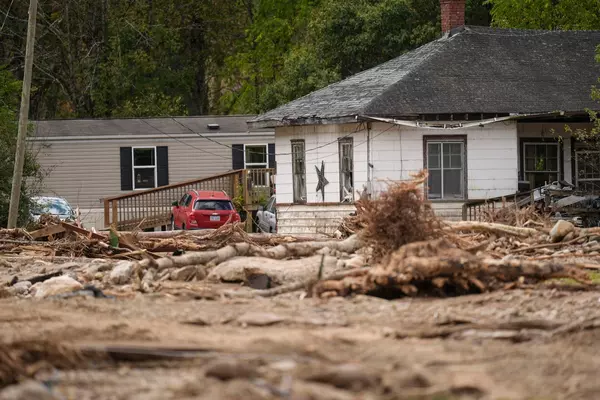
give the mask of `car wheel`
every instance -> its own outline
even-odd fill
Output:
[[[186,225],[184,224],[182,224],[181,228],[182,230],[186,230]]]

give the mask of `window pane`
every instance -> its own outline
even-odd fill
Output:
[[[451,168],[462,168],[462,157],[459,153],[459,155],[452,155],[451,160]]]
[[[220,211],[225,210],[233,210],[232,202],[225,200],[198,200],[194,205],[194,210],[216,210]]]
[[[535,169],[535,158],[526,158],[525,161],[525,170],[528,171],[534,171]]]
[[[558,158],[558,145],[547,145],[546,147],[546,151],[547,157],[556,158]]]
[[[261,163],[267,163],[267,155],[266,146],[246,146],[246,164]]]
[[[428,168],[439,168],[441,167],[440,156],[441,145],[438,143],[429,143],[428,146]]]
[[[462,175],[461,170],[444,170],[444,191],[443,196],[446,200],[446,198],[462,198]]]
[[[448,152],[444,152],[442,157],[443,159],[443,168],[450,168],[450,155]]]
[[[155,166],[155,153],[154,149],[133,149],[134,159],[134,166]]]
[[[441,170],[429,170],[428,183],[428,198],[441,198]]]
[[[535,147],[531,145],[527,145],[526,143],[525,148],[525,156],[528,157],[535,157]]]
[[[546,147],[548,146],[541,144],[543,145],[536,145],[536,156],[538,157],[545,158],[546,156]]]
[[[155,169],[153,168],[136,168],[134,171],[134,181],[136,189],[140,189],[155,188],[155,179],[154,181]]]
[[[460,155],[461,153],[461,147],[462,147],[461,143],[445,143],[444,146],[444,153],[448,153],[452,155]]]
[[[558,160],[555,158],[549,158],[548,161],[547,166],[547,170],[550,171],[558,171]]]

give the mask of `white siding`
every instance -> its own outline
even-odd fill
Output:
[[[506,122],[460,130],[433,130],[403,127],[381,123],[372,124],[370,133],[371,143],[372,185],[374,197],[385,190],[389,180],[410,179],[412,173],[416,173],[424,168],[423,136],[448,135],[466,135],[468,194],[468,199],[482,199],[511,194],[518,190],[518,143],[516,122]],[[367,132],[365,124],[348,124],[344,125],[325,125],[276,128],[277,168],[277,199],[280,204],[293,203],[293,191],[290,140],[305,139],[306,164],[307,200],[309,204],[322,203],[321,195],[316,193],[317,177],[315,166],[321,167],[321,161],[325,161],[325,176],[329,182],[325,189],[325,203],[336,203],[340,201],[339,178],[338,139],[348,135],[354,139],[354,174],[355,192],[367,187],[368,177]],[[298,206],[290,206],[278,230],[283,233],[308,233],[310,224],[303,222],[305,209]],[[434,202],[435,211],[444,219],[461,219],[463,202]],[[317,219],[318,211],[311,214]],[[333,225],[326,230],[330,232]],[[280,210],[287,209],[284,205]],[[293,222],[294,217],[299,221]]]
[[[411,174],[424,168],[423,136],[449,135],[467,135],[468,199],[481,199],[514,193],[517,189],[518,177],[518,145],[516,123],[505,122],[461,130],[448,130],[440,131],[396,126],[380,123],[372,124],[371,133],[371,154],[373,189],[375,195],[386,188],[386,180],[409,179]],[[319,203],[324,200],[316,193],[317,177],[315,166],[320,166],[322,159],[325,163],[325,175],[329,182],[325,191],[325,203],[339,202],[339,167],[337,139],[350,134],[354,141],[354,170],[355,190],[360,190],[367,185],[367,132],[364,126],[353,134],[359,124],[276,128],[277,163],[278,167],[277,186],[278,203],[292,203],[292,174],[290,150],[290,139],[304,139],[306,144],[307,190],[308,203]]]

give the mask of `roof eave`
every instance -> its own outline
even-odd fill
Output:
[[[343,124],[354,123],[358,120],[358,115],[350,115],[348,116],[343,116],[327,118],[313,117],[273,119],[253,120],[247,122],[249,129],[259,129],[280,127],[293,126],[318,125]]]

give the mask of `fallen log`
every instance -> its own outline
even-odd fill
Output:
[[[444,223],[448,226],[443,230],[456,232],[465,231],[470,231],[490,233],[515,236],[525,238],[535,236],[541,234],[536,229],[516,227],[512,226],[494,223],[471,221],[461,221],[457,222],[447,221]]]
[[[295,258],[308,257],[325,248],[347,253],[353,253],[361,247],[363,242],[355,235],[342,241],[334,240],[323,242],[302,242],[281,244],[275,247],[267,249],[247,243],[234,243],[217,250],[184,254],[180,256],[174,256],[166,257],[156,260],[144,260],[142,265],[147,266],[152,266],[160,270],[191,265],[219,264],[234,257],[247,256],[256,256],[280,260],[286,258]]]
[[[119,231],[119,235],[127,234],[131,234],[141,239],[164,239],[190,236],[196,239],[208,239],[218,230],[214,229],[206,229],[207,230],[171,231],[139,232]],[[259,233],[247,233],[247,236],[258,243],[277,241],[303,242],[318,241],[330,241],[331,238],[324,236],[301,236]],[[110,234],[106,231],[101,231],[97,233],[107,237]]]

